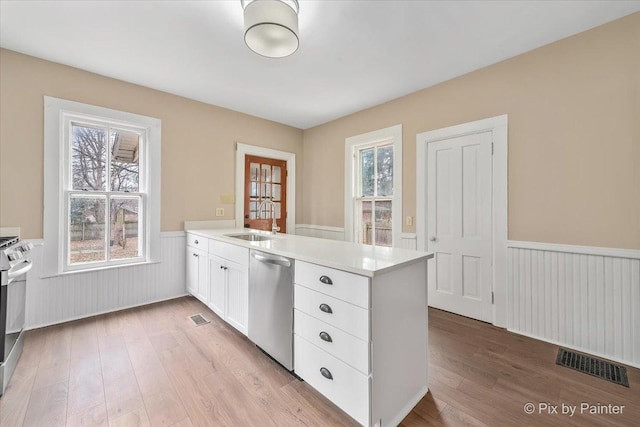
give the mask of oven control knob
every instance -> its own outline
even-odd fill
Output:
[[[8,259],[11,261],[15,261],[23,257],[22,256],[20,253],[16,252],[14,253],[7,254]]]

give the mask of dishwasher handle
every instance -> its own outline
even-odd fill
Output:
[[[291,267],[291,261],[286,258],[277,256],[267,255],[257,252],[252,252],[252,257],[261,262],[272,264],[284,267]]]

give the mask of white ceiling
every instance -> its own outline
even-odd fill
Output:
[[[294,55],[281,59],[267,59],[254,54],[244,45],[242,9],[239,0],[195,1],[16,1],[1,0],[0,5],[0,43],[2,47],[78,68],[305,129],[390,100],[486,66],[640,10],[640,1],[324,1],[300,0],[300,48]]]

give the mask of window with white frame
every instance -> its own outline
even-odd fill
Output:
[[[51,274],[144,262],[156,259],[159,234],[159,182],[160,120],[151,118],[54,98],[45,97],[45,269]],[[47,205],[57,205],[57,209],[47,210]]]
[[[401,184],[402,142],[401,125],[376,131],[346,139],[347,168],[346,172],[345,229],[348,240],[376,246],[397,246],[401,229],[402,188]]]

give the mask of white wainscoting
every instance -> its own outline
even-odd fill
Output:
[[[631,250],[509,241],[508,246],[508,330],[535,338],[607,358],[640,368],[640,251]]]
[[[337,240],[345,240],[345,235],[344,228],[306,224],[296,224],[296,235],[312,237],[316,237]],[[414,233],[400,233],[400,248],[416,250],[417,246],[417,235]]]
[[[298,235],[310,237],[326,238],[327,239],[338,240],[345,241],[345,235],[344,228],[328,226],[323,226],[307,224],[296,224],[295,234]]]
[[[115,268],[82,273],[69,274],[45,278],[41,278],[43,247],[42,240],[31,240],[35,245],[33,252],[34,266],[27,276],[26,321],[26,328],[31,329],[127,308],[179,297],[186,294],[185,275],[185,250],[186,240],[184,232],[162,232],[161,237],[161,262],[136,266]]]
[[[407,249],[417,250],[417,234],[413,233],[401,233],[400,236],[400,248]]]

